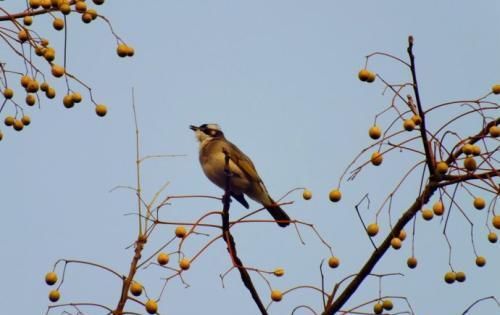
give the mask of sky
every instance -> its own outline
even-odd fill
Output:
[[[372,222],[381,203],[417,157],[409,153],[392,152],[380,167],[368,167],[353,181],[342,183],[343,200],[335,205],[328,200],[328,194],[353,158],[365,147],[374,143],[366,134],[376,115],[389,105],[390,98],[379,79],[371,85],[359,81],[356,74],[365,65],[365,56],[373,52],[386,52],[406,60],[407,35],[414,35],[417,71],[424,108],[446,101],[481,97],[500,79],[499,3],[495,1],[262,1],[110,1],[96,9],[111,22],[114,31],[136,50],[133,58],[118,58],[115,51],[117,43],[106,23],[99,19],[85,26],[74,12],[68,17],[67,64],[69,70],[92,88],[93,99],[108,106],[108,116],[97,118],[87,92],[75,82],[70,86],[83,94],[84,101],[68,111],[58,98],[27,110],[33,123],[19,134],[0,125],[5,137],[0,143],[0,195],[1,203],[0,238],[2,245],[0,300],[1,313],[44,314],[49,304],[47,296],[50,289],[42,279],[58,259],[79,259],[102,264],[126,274],[134,252],[128,247],[137,235],[136,204],[132,191],[113,187],[135,185],[135,130],[132,109],[132,88],[135,95],[142,156],[167,154],[180,156],[145,160],[141,172],[144,199],[149,201],[165,182],[169,183],[162,196],[195,195],[222,196],[222,191],[206,179],[198,163],[198,146],[189,124],[219,123],[227,138],[251,157],[272,196],[277,199],[298,186],[312,190],[313,200],[305,201],[298,190],[285,199],[294,203],[284,208],[292,218],[312,223],[342,262],[338,270],[324,269],[326,289],[360,268],[373,250],[353,207],[369,192],[371,204],[360,209],[365,222]],[[482,269],[475,266],[468,224],[458,212],[451,216],[448,226],[454,268],[467,272],[466,283],[447,285],[442,278],[448,269],[448,247],[443,232],[445,221],[417,222],[415,249],[420,264],[414,271],[406,268],[406,260],[412,253],[409,239],[399,251],[390,250],[373,272],[405,274],[382,279],[382,296],[405,296],[416,314],[459,314],[477,299],[494,295],[500,299],[500,286],[495,278],[500,264],[499,245],[486,241],[485,214],[466,206],[474,227],[475,246],[488,262]],[[283,291],[301,285],[321,286],[319,264],[331,254],[309,227],[299,227],[302,244],[295,228],[282,229],[272,224],[256,223],[238,226],[233,230],[239,253],[247,266],[268,270],[283,267],[286,271],[284,278],[267,277],[273,287]],[[169,282],[159,304],[160,314],[256,314],[258,310],[234,270],[225,277],[223,286],[219,276],[232,267],[224,244],[220,239],[198,258],[184,277],[188,288],[177,279]],[[120,291],[120,283],[112,275],[88,266],[69,264],[61,291],[61,303],[92,301],[115,307]],[[192,221],[207,212],[222,209],[218,200],[185,199],[173,201],[164,211],[166,221]],[[283,302],[271,304],[269,314],[290,314],[296,305],[308,305],[319,311],[322,297],[310,289],[300,289],[284,296]],[[378,57],[369,60],[369,67],[392,83],[408,81],[411,74],[402,66],[386,58]],[[151,297],[157,297],[170,271],[153,266],[137,273]],[[393,220],[416,199],[420,179],[411,175],[394,200]],[[33,26],[59,50],[56,61],[62,63],[63,33],[52,30],[50,17],[35,17]],[[350,308],[379,296],[379,280],[370,278],[345,306]],[[149,240],[144,253],[151,254],[173,236],[174,226],[160,226]],[[187,240],[184,250],[187,257],[194,255],[211,238],[195,234]],[[1,60],[19,71],[23,67],[2,41]],[[496,314],[500,307],[487,300],[471,310],[469,314]],[[458,121],[453,128],[463,134],[478,131],[477,119]],[[270,300],[266,281],[251,273],[266,305]],[[19,1],[5,0],[0,6],[12,13],[24,10]],[[243,216],[248,210],[233,202],[231,209],[232,218]],[[448,116],[446,111],[439,111],[429,122],[432,128]],[[401,299],[394,299],[395,311],[408,311],[408,305]],[[382,129],[394,118],[394,112],[378,119]],[[387,211],[380,216],[381,233],[387,232]],[[61,79],[51,79],[61,96],[64,87]],[[467,205],[472,201],[465,191],[457,199]],[[0,115],[14,114],[12,106],[6,106]],[[102,314],[101,310],[83,308],[88,314]],[[40,68],[50,74],[48,65],[40,63]],[[131,305],[131,311],[142,312],[141,308]],[[266,212],[254,218],[269,219]],[[302,308],[294,314],[311,314]]]

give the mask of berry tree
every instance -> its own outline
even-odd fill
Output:
[[[22,12],[12,12],[8,9],[0,7],[0,21],[2,25],[0,33],[4,53],[0,62],[0,86],[3,98],[0,107],[0,111],[4,125],[20,132],[32,122],[28,112],[36,105],[41,106],[46,102],[56,98],[56,94],[60,94],[60,101],[66,108],[70,108],[83,101],[84,97],[80,91],[84,90],[88,96],[89,102],[94,105],[96,114],[101,117],[105,116],[107,112],[107,106],[94,100],[91,87],[81,80],[70,71],[73,60],[68,60],[66,55],[67,31],[66,23],[72,19],[81,19],[81,23],[88,24],[98,20],[104,21],[109,27],[117,42],[117,54],[121,57],[134,56],[134,49],[130,46],[126,45],[113,30],[110,23],[105,16],[100,15],[96,9],[91,7],[90,2],[75,0],[30,0],[27,7]],[[64,46],[56,47],[51,44],[52,37],[64,36]],[[51,23],[54,30],[62,34],[42,33],[41,28],[47,23]],[[64,78],[64,86],[60,84],[57,93],[55,81],[59,78]],[[104,0],[93,0],[93,4],[97,6],[104,4]],[[4,135],[0,128],[0,141]],[[12,10],[20,8],[18,3]]]
[[[342,262],[331,246],[313,224],[296,219],[292,220],[300,240],[302,233],[299,228],[304,227],[313,234],[318,242],[323,244],[326,252],[320,264],[321,285],[311,285],[309,279],[298,279],[302,284],[283,290],[274,288],[272,277],[283,277],[287,272],[281,267],[269,270],[244,264],[238,253],[237,241],[232,232],[235,227],[245,224],[259,225],[271,221],[253,218],[262,208],[231,220],[229,214],[231,204],[229,195],[232,175],[228,167],[231,157],[226,151],[226,186],[224,196],[185,195],[165,196],[163,187],[147,202],[142,191],[141,167],[144,162],[157,156],[143,156],[140,152],[139,129],[136,122],[137,148],[136,165],[137,181],[135,187],[122,187],[133,191],[137,197],[135,216],[138,222],[137,234],[128,272],[122,273],[101,263],[60,258],[46,275],[46,283],[57,288],[49,292],[50,305],[47,312],[52,313],[62,308],[67,312],[80,313],[83,307],[102,309],[109,314],[136,313],[137,307],[150,314],[169,313],[162,305],[166,298],[165,289],[174,285],[171,281],[175,279],[188,286],[183,277],[198,260],[219,242],[225,242],[230,264],[228,270],[220,276],[222,280],[233,271],[239,272],[243,283],[261,314],[272,313],[270,306],[274,303],[291,303],[292,313],[301,310],[314,314],[414,314],[411,302],[407,297],[386,294],[382,287],[385,278],[402,275],[402,269],[389,273],[373,273],[381,260],[391,250],[399,250],[405,242],[411,244],[411,254],[406,261],[409,269],[417,268],[419,260],[426,260],[414,249],[421,233],[425,232],[425,225],[417,230],[417,225],[440,219],[444,222],[443,235],[448,245],[449,257],[449,270],[442,276],[447,284],[466,282],[467,273],[456,268],[452,253],[459,245],[446,234],[455,217],[462,218],[470,228],[470,241],[476,266],[483,267],[487,259],[476,250],[476,242],[497,243],[500,220],[497,204],[499,192],[498,141],[500,134],[498,112],[500,106],[493,98],[500,93],[500,85],[494,85],[486,95],[468,100],[452,101],[434,105],[423,103],[419,86],[413,49],[415,40],[410,36],[408,40],[408,60],[381,52],[376,52],[367,56],[365,65],[358,75],[361,81],[369,83],[381,83],[392,99],[385,109],[376,115],[368,134],[374,142],[360,152],[348,166],[329,195],[330,202],[342,203],[341,187],[347,181],[354,181],[368,167],[380,166],[398,152],[408,154],[408,158],[402,166],[405,170],[395,186],[377,207],[375,214],[368,217],[361,209],[369,207],[370,199],[368,194],[354,206],[361,223],[359,227],[371,242],[374,249],[358,273],[344,276],[331,283],[327,281],[326,269],[337,269]],[[121,281],[121,292],[115,304],[81,303],[57,303],[64,288],[63,280],[68,271],[68,265],[81,264],[104,271]],[[220,202],[221,210],[208,211],[196,220],[173,221],[165,210],[185,199],[214,199]],[[383,74],[370,71],[368,65],[378,58],[388,58],[401,65],[411,78],[409,82],[389,83]],[[164,276],[162,289],[157,292],[146,290],[149,285],[140,283],[136,278],[146,269],[154,268]],[[358,303],[351,302],[352,298],[370,279],[379,279],[378,297]],[[299,299],[286,299],[286,295],[301,291],[319,296],[317,305],[306,304]],[[291,202],[281,201],[301,190],[304,201],[310,200],[314,193],[305,187],[290,190],[279,202],[284,208]],[[494,295],[483,297],[463,305],[463,314],[489,300],[498,301]],[[455,128],[455,122],[468,119],[477,129],[470,133]],[[416,195],[409,198],[398,193],[403,185],[418,187]],[[255,284],[256,278],[264,281],[269,290],[260,289]],[[160,245],[149,245],[154,237],[161,237]],[[409,203],[403,208],[392,206],[402,200]],[[165,238],[164,234],[156,231],[172,231],[172,236]],[[195,243],[195,249],[187,247],[186,243]],[[476,230],[483,236],[477,240]],[[390,120],[379,123],[388,115]],[[199,235],[209,238],[200,241]]]
[[[444,281],[449,283],[466,281],[465,272],[455,270],[451,254],[454,244],[447,236],[447,225],[450,217],[460,215],[470,224],[472,244],[476,265],[481,268],[485,263],[485,258],[479,255],[474,244],[475,214],[465,209],[471,207],[458,197],[463,192],[470,195],[469,202],[477,211],[486,208],[485,194],[488,201],[487,211],[482,213],[487,221],[484,236],[490,243],[496,243],[497,237],[495,230],[500,229],[500,215],[495,211],[500,191],[497,178],[500,174],[498,166],[498,142],[500,118],[497,116],[500,105],[489,97],[500,94],[500,85],[493,85],[487,94],[476,99],[453,101],[427,106],[421,100],[417,78],[412,35],[408,40],[408,61],[386,53],[376,52],[367,56],[365,67],[358,74],[360,80],[369,83],[374,82],[377,77],[392,94],[391,103],[384,110],[375,116],[374,125],[368,129],[369,136],[377,142],[362,150],[346,170],[339,181],[339,185],[348,173],[350,180],[354,180],[370,163],[374,166],[381,165],[385,156],[390,156],[394,151],[407,152],[421,159],[412,158],[403,176],[395,187],[387,196],[378,208],[373,222],[366,225],[358,208],[366,200],[367,196],[355,207],[369,237],[373,239],[379,232],[378,219],[387,212],[389,219],[389,230],[379,244],[372,241],[374,251],[358,274],[356,274],[337,298],[333,298],[333,291],[329,302],[325,307],[322,314],[334,314],[340,310],[359,287],[390,248],[398,250],[408,234],[404,229],[412,221],[412,254],[407,261],[408,268],[417,268],[417,256],[414,250],[414,243],[417,239],[416,222],[420,215],[424,221],[429,221],[436,217],[445,219],[443,234],[448,243],[450,252],[449,271],[444,274]],[[383,75],[378,75],[367,69],[368,61],[376,57],[383,57],[393,59],[411,73],[411,81],[394,84],[387,81]],[[395,211],[392,206],[402,185],[411,180],[414,173],[420,174],[419,191],[416,200],[403,211]],[[476,121],[477,129],[475,133],[469,134],[455,129],[457,121],[466,120]],[[373,306],[373,312],[378,315],[385,310],[389,311],[393,308],[390,300],[379,298]],[[388,114],[393,116],[384,131],[377,124],[377,119]],[[441,121],[434,118],[437,111],[448,111]],[[370,151],[372,152],[369,161],[358,163]],[[493,296],[486,299],[498,300]]]

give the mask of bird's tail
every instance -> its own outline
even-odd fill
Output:
[[[290,218],[283,209],[281,209],[279,205],[274,204],[272,205],[265,206],[265,207],[277,223],[279,226],[284,227],[288,226],[290,223]]]

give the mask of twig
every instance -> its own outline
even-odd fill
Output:
[[[477,304],[485,300],[491,299],[495,301],[498,307],[500,307],[500,302],[494,297],[496,296],[488,296],[490,297],[485,297],[477,300],[468,307],[468,308],[461,314],[464,315],[473,307]]]
[[[413,36],[409,36],[408,40],[409,44],[407,51],[410,59],[410,66],[413,82],[413,88],[416,100],[416,105],[418,109],[418,113],[421,117],[420,132],[425,152],[427,165],[429,169],[430,174],[434,174],[435,167],[433,154],[431,149],[431,145],[427,138],[427,132],[425,114],[423,110],[417,81],[415,65],[415,58],[413,52]]]

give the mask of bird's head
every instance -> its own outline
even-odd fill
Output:
[[[190,129],[194,131],[197,139],[201,143],[207,140],[209,140],[215,138],[220,138],[224,137],[224,135],[222,131],[219,126],[220,125],[214,124],[204,124],[198,127],[193,125],[190,125]]]

